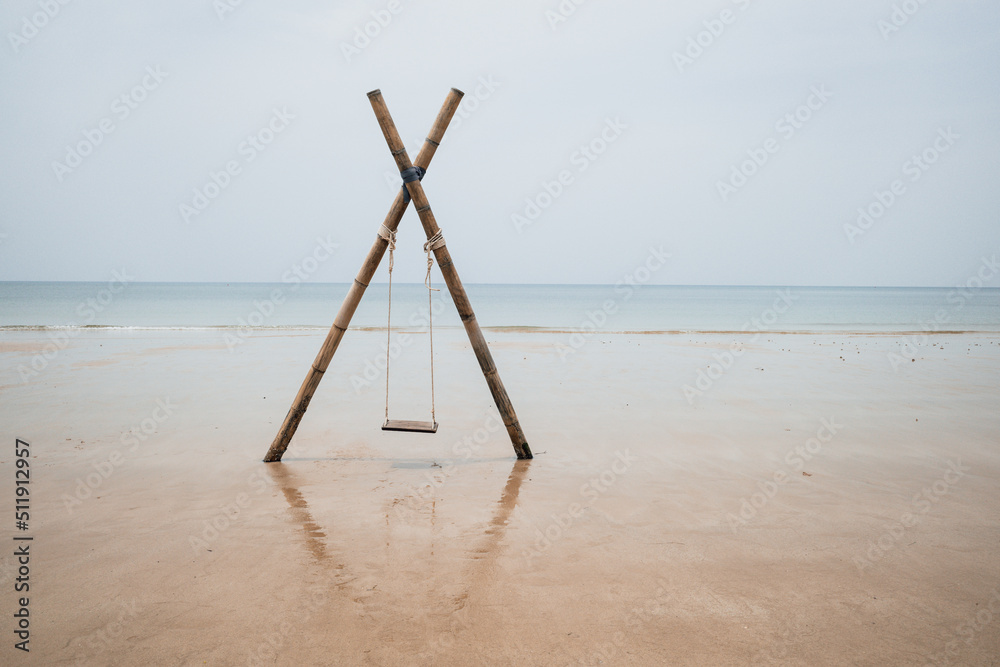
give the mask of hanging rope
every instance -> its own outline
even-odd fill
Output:
[[[388,422],[389,416],[389,370],[391,339],[391,318],[392,288],[392,276],[394,261],[394,253],[396,241],[396,232],[387,228],[382,224],[378,231],[378,235],[388,242],[389,258],[388,271],[389,273],[387,331],[386,374],[385,420]]]
[[[433,337],[433,315],[432,292],[440,290],[431,287],[431,272],[434,262],[433,250],[445,245],[442,230],[439,229],[437,233],[429,239],[423,246],[427,256],[427,270],[425,278],[425,285],[428,291],[429,344],[430,348],[431,405],[432,422],[436,422],[435,407],[434,370]]]
[[[431,422],[436,424],[433,339],[433,308],[432,293],[440,290],[432,287],[431,280],[431,274],[434,262],[433,251],[445,245],[443,233],[439,228],[437,233],[427,240],[423,247],[427,257],[427,269],[425,277],[425,286],[428,291],[428,325],[430,356],[431,401]],[[391,315],[392,293],[392,276],[394,264],[394,253],[396,242],[396,232],[381,225],[377,234],[383,239],[387,241],[389,254],[388,269],[389,273],[388,290],[387,337],[386,364],[386,379],[385,422],[389,423],[389,370],[391,353]]]

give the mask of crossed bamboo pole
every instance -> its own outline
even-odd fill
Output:
[[[344,301],[324,342],[265,457],[264,462],[276,462],[281,460],[349,324],[352,317],[388,246],[388,240],[378,235]],[[446,284],[459,313],[496,405],[500,413],[518,459],[532,459],[532,454],[507,393],[502,382],[446,245],[439,243],[433,250]],[[401,172],[415,166],[427,170],[464,93],[452,87],[415,161],[411,163],[379,89],[367,94],[388,145]],[[406,183],[397,195],[383,224],[390,232],[395,232],[411,198],[429,241],[440,232],[419,179]]]

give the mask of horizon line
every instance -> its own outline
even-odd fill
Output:
[[[784,288],[873,289],[961,289],[963,285],[850,285],[757,284],[703,283],[635,283],[632,287],[688,287],[761,288]],[[351,285],[353,281],[300,281],[291,283],[280,281],[218,281],[133,280],[127,284],[196,285],[339,285]],[[492,286],[563,287],[613,287],[627,283],[619,282],[613,283],[547,283],[465,282],[464,285]],[[5,280],[0,280],[0,284],[55,284],[62,283],[103,284],[108,280]],[[393,281],[398,285],[424,286],[424,282],[405,282]],[[369,285],[388,285],[387,281],[371,282]],[[984,285],[976,289],[1000,289]],[[438,284],[444,285],[443,281]]]

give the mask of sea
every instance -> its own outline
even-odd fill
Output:
[[[531,285],[469,284],[465,287],[480,325],[488,329],[507,329],[614,332],[866,332],[881,333],[923,331],[948,332],[1000,332],[1000,289],[974,284],[952,288],[876,287],[662,286],[624,283],[616,285]],[[76,328],[120,330],[251,329],[329,329],[350,284],[276,283],[0,282],[0,332]],[[422,328],[433,318],[434,327],[458,328],[462,325],[446,288],[429,292],[423,284],[393,284],[392,291],[391,327]],[[389,323],[389,290],[386,284],[370,285],[352,320],[351,328],[384,329]]]

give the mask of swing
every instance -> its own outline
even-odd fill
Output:
[[[462,322],[489,389],[518,459],[532,459],[532,453],[467,296],[420,181],[437,150],[463,96],[462,91],[452,88],[414,162],[410,160],[380,91],[370,91],[368,97],[390,152],[403,180],[403,188],[396,196],[374,243],[368,253],[336,316],[319,352],[308,372],[264,458],[268,463],[281,461],[339,345],[350,325],[351,319],[368,286],[411,199],[428,241],[424,250],[432,251]],[[433,352],[431,341],[431,422],[412,422],[388,419],[388,368],[387,383],[386,418],[382,429],[436,433],[437,424],[434,413]],[[430,272],[424,282],[430,291]]]
[[[436,433],[438,428],[435,415],[434,382],[433,327],[433,315],[432,292],[440,291],[431,287],[431,272],[434,261],[432,251],[443,244],[443,236],[440,230],[424,244],[423,248],[427,255],[427,272],[425,278],[425,285],[428,291],[428,325],[430,357],[431,403],[431,421],[395,420],[389,418],[389,375],[391,340],[392,275],[394,263],[394,254],[396,239],[396,232],[382,225],[379,230],[379,236],[387,241],[389,254],[388,269],[389,277],[388,288],[387,340],[386,363],[386,385],[385,418],[382,430],[389,431]]]

